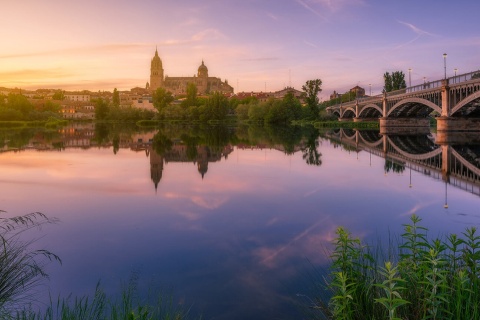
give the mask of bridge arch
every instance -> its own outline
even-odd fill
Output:
[[[350,107],[347,107],[342,113],[341,117],[344,118],[354,118],[356,116],[356,112],[354,108]]]
[[[465,158],[452,148],[451,153],[452,151],[452,155],[458,159],[463,165],[478,176],[480,176],[480,169],[475,166],[465,159]]]
[[[475,100],[480,98],[480,91],[477,91],[468,97],[464,99],[460,102],[451,110],[450,115],[451,116],[469,103]]]
[[[393,148],[396,151],[401,155],[409,159],[420,161],[418,160],[426,160],[434,157],[442,153],[442,149],[443,148],[439,147],[429,152],[422,154],[412,154],[405,151],[400,148],[389,138],[388,137],[388,142]]]
[[[363,113],[368,111],[369,109],[373,109],[377,110],[380,114],[381,115],[383,115],[383,110],[378,105],[370,103],[370,104],[365,105],[359,113],[360,114],[356,116],[359,117],[363,114]]]
[[[411,103],[420,104],[428,107],[434,111],[436,111],[440,114],[442,113],[442,109],[434,103],[428,100],[421,98],[406,98],[396,103],[387,113],[387,117],[399,108],[404,105],[408,103]]]

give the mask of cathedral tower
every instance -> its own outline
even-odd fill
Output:
[[[158,51],[156,48],[155,55],[151,61],[151,68],[150,81],[149,85],[151,91],[155,91],[158,88],[163,86],[164,75],[164,71],[162,66],[162,62],[159,56],[158,55]]]

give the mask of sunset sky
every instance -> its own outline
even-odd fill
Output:
[[[379,0],[153,0],[111,0],[95,1],[26,0],[22,1],[5,1],[1,4],[0,35],[2,42],[0,53],[0,87],[29,89],[46,88],[61,88],[67,90],[127,90],[136,86],[144,87],[149,78],[150,61],[157,46],[166,76],[193,76],[203,59],[210,75],[226,80],[238,91],[276,91],[290,85],[300,90],[306,80],[320,78],[323,82],[323,99],[335,91],[344,92],[358,84],[369,92],[369,83],[373,94],[379,94],[383,86],[383,72],[404,71],[408,85],[408,69],[412,68],[411,77],[412,85],[422,83],[425,76],[429,80],[436,80],[443,77],[444,69],[443,53],[447,53],[447,74],[452,76],[456,67],[459,74],[480,69],[480,0],[405,0],[401,1]]]

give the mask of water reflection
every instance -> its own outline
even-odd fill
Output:
[[[63,293],[80,294],[91,291],[99,278],[107,287],[118,288],[118,279],[126,279],[134,267],[138,267],[149,281],[150,276],[171,284],[208,319],[283,319],[300,318],[291,304],[297,293],[305,294],[301,272],[307,257],[315,266],[329,262],[322,249],[331,240],[338,225],[343,225],[362,238],[375,238],[388,227],[392,234],[400,234],[400,226],[412,212],[420,214],[435,232],[462,232],[464,224],[480,223],[478,215],[479,193],[478,173],[479,143],[465,143],[458,137],[440,137],[433,133],[417,135],[380,135],[378,131],[337,130],[323,131],[312,128],[266,128],[255,126],[228,127],[164,126],[153,129],[139,129],[129,126],[88,124],[71,126],[55,131],[25,129],[1,131],[0,182],[3,210],[27,212],[41,210],[63,221],[57,229],[49,229],[50,249],[61,256],[65,266],[52,271],[52,287]]]

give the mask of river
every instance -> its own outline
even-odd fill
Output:
[[[367,243],[402,233],[402,224],[408,223],[410,214],[418,214],[432,236],[463,232],[466,227],[480,224],[479,142],[463,137],[439,144],[436,132],[382,136],[376,131],[335,130],[323,131],[311,128],[213,127],[166,126],[142,130],[127,125],[71,124],[59,130],[2,130],[0,138],[4,141],[0,156],[0,209],[7,211],[6,215],[18,215],[39,211],[60,221],[26,234],[35,238],[34,247],[45,248],[60,256],[62,264],[51,262],[46,267],[51,279],[39,288],[36,305],[40,307],[49,300],[48,295],[77,296],[92,294],[98,281],[109,295],[115,295],[130,278],[136,278],[142,294],[148,289],[172,291],[177,302],[208,319],[302,319],[302,310],[316,297],[314,273],[329,265],[328,249],[338,226],[343,226]]]

